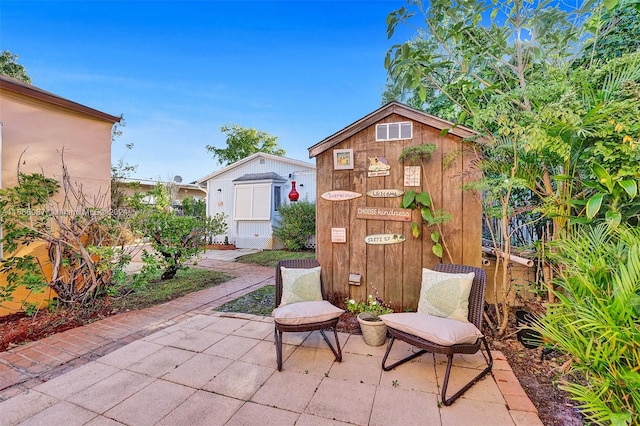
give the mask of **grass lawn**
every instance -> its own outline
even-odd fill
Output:
[[[156,305],[185,295],[189,293],[218,285],[231,279],[230,275],[220,272],[207,270],[196,268],[190,268],[185,270],[180,270],[173,279],[167,280],[160,280],[149,282],[145,286],[123,296],[115,298],[113,300],[112,306],[120,311],[129,310],[140,309]]]
[[[239,298],[225,304],[215,309],[221,312],[233,312],[246,313],[264,316],[270,316],[275,304],[275,286],[268,285]]]
[[[252,254],[245,255],[238,258],[237,261],[243,263],[248,263],[275,268],[277,263],[280,260],[295,259],[316,259],[315,251],[308,251],[296,252],[280,250],[264,250],[264,251]]]
[[[275,288],[272,286],[266,286],[260,289],[220,306],[215,310],[223,312],[235,312],[246,313],[265,316],[270,316],[275,304]],[[275,268],[278,261],[280,260],[305,258],[306,259],[315,259],[315,251],[294,252],[279,250],[267,250],[260,252],[239,257],[237,261],[243,263],[250,263]]]

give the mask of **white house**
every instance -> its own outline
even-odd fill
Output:
[[[207,214],[211,216],[221,212],[227,216],[228,230],[228,240],[239,248],[274,249],[273,227],[279,222],[278,208],[281,204],[291,202],[288,197],[294,183],[300,200],[316,201],[316,168],[315,164],[264,153],[256,153],[197,180],[196,184],[205,184],[207,189]]]

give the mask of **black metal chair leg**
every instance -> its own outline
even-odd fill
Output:
[[[280,331],[276,329],[274,332],[275,341],[276,347],[277,363],[277,367],[278,371],[282,371],[282,349],[283,351],[282,344],[282,331]]]
[[[341,362],[342,358],[340,344],[338,339],[337,332],[336,328],[333,328],[335,338],[336,342],[337,350],[335,349],[323,330],[319,330],[323,338],[333,353],[337,362]]]
[[[446,392],[448,385],[453,358],[453,354],[447,355],[448,359],[446,370],[441,393],[441,398],[444,405],[449,406],[465,392],[491,371],[493,362],[491,353],[488,346],[487,340],[483,337],[481,340],[485,347],[486,353],[488,355],[482,354],[487,362],[488,366],[468,383],[448,399],[446,397]],[[482,349],[479,350],[482,353]]]
[[[385,366],[386,361],[393,345],[396,339],[395,337],[391,337],[390,341],[382,361],[382,367],[384,371],[389,371],[397,366],[402,364],[415,358],[427,352],[426,350],[421,350],[406,357],[395,363],[388,366]]]

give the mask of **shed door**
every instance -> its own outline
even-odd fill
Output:
[[[262,184],[235,185],[234,210],[234,220],[270,220],[271,216],[271,183],[264,183]]]

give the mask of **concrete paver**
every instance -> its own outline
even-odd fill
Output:
[[[493,374],[481,380],[450,407],[440,406],[438,393],[441,385],[445,359],[428,353],[387,373],[379,367],[387,346],[371,347],[365,344],[361,336],[339,333],[344,362],[338,364],[319,333],[284,333],[284,371],[276,371],[272,319],[251,315],[218,313],[214,308],[264,285],[273,284],[273,270],[214,259],[210,256],[202,260],[208,267],[228,271],[238,277],[229,282],[150,309],[119,315],[0,354],[0,426],[26,424],[111,426],[116,425],[318,425],[455,425],[476,424],[538,426],[542,423],[501,352],[494,352],[495,364]],[[451,389],[483,367],[482,360],[476,356],[456,357],[450,383]],[[415,349],[398,341],[390,358],[395,358]]]

